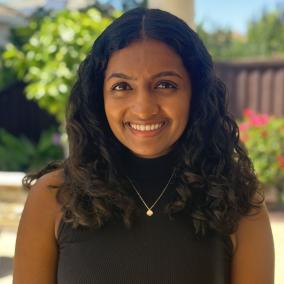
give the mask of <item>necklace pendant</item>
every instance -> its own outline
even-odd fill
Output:
[[[151,209],[147,209],[149,210],[145,213],[149,216],[152,216],[153,215],[153,211]]]

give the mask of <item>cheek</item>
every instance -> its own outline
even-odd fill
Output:
[[[114,112],[112,111],[112,107],[110,103],[107,101],[105,101],[104,106],[106,117],[109,124],[111,126],[113,122],[114,118]]]
[[[187,97],[186,100],[180,100],[174,104],[173,104],[171,109],[173,118],[175,119],[177,123],[179,123],[182,128],[187,122],[189,115],[189,111],[190,107],[189,106],[189,101]]]
[[[104,102],[104,108],[105,114],[107,118],[108,122],[109,121],[110,111],[109,104],[106,102]]]
[[[122,114],[121,109],[118,104],[114,103],[110,101],[105,101],[105,102],[104,106],[106,115],[108,122],[111,127],[117,127],[118,125],[118,123],[122,123]]]

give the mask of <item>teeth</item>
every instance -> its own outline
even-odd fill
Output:
[[[129,123],[130,127],[131,127],[136,130],[143,131],[151,131],[161,128],[163,125],[163,123],[158,124],[144,125],[133,124]]]

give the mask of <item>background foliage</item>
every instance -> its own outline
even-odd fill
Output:
[[[284,189],[284,118],[279,118],[263,114],[259,114],[250,109],[246,109],[244,112],[244,119],[239,123],[241,141],[242,139],[254,164],[255,170],[260,181],[266,186],[275,186],[277,189],[279,194],[279,198],[284,203],[284,195],[283,197]]]
[[[96,0],[96,6],[79,11],[64,10],[56,13],[39,9],[31,18],[28,26],[12,30],[10,42],[4,50],[0,50],[0,89],[18,80],[26,82],[26,95],[28,99],[35,100],[39,106],[55,116],[59,123],[64,126],[64,116],[66,101],[76,78],[77,69],[79,64],[84,58],[90,49],[93,42],[106,26],[115,18],[121,14],[112,7],[112,1],[106,1],[102,4]],[[247,58],[279,56],[284,54],[284,10],[283,6],[276,11],[263,11],[262,15],[248,24],[248,31],[246,35],[240,35],[226,28],[216,28],[208,32],[204,27],[204,23],[199,23],[196,30],[208,48],[214,60],[227,60]],[[259,140],[260,128],[252,126],[248,116],[243,123],[251,126],[245,130],[251,138],[245,142],[250,151],[260,176],[263,183],[278,181],[278,175],[283,176],[279,162],[283,153],[279,153],[278,164],[276,163],[275,144],[265,138]],[[3,159],[0,168],[5,166],[11,169],[26,168],[26,162],[30,159],[32,151],[37,151],[44,161],[45,151],[34,150],[38,148],[23,137],[17,139],[2,131],[0,135],[0,153],[7,157],[7,153],[1,145],[13,145],[14,150],[9,153],[14,159]],[[127,10],[136,6],[146,6],[146,0],[120,0],[122,10]],[[60,140],[67,140],[64,132]],[[272,158],[274,162],[274,167],[269,167]],[[25,149],[25,153],[21,155],[21,149]],[[269,155],[265,158],[264,149]],[[269,126],[271,132],[274,126]],[[254,148],[254,143],[260,144]],[[49,138],[43,139],[50,142]],[[14,153],[18,153],[14,158]],[[270,121],[274,121],[271,117]]]
[[[0,67],[0,88],[16,80],[21,80],[27,82],[26,94],[28,99],[33,99],[44,109],[56,117],[59,123],[64,120],[64,110],[67,98],[74,83],[77,69],[79,64],[86,55],[95,39],[110,22],[120,14],[111,5],[112,1],[107,1],[103,6],[98,0],[97,8],[91,8],[80,11],[72,11],[66,10],[55,13],[42,10],[37,11],[32,17],[28,26],[13,30],[10,43],[3,52]],[[214,60],[228,60],[260,56],[273,56],[277,54],[284,54],[284,8],[277,11],[268,12],[264,11],[261,17],[249,23],[247,35],[239,35],[226,28],[215,28],[212,32],[205,31],[203,23],[198,24],[196,30],[207,46]],[[141,0],[125,1],[121,0],[121,7],[125,10],[138,6],[145,6],[147,2]]]
[[[227,28],[216,28],[212,31],[208,32],[204,27],[204,23],[199,23],[196,30],[208,48],[212,56],[216,60],[227,60],[247,58],[260,58],[275,56],[284,56],[284,6],[280,6],[278,11],[263,11],[262,15],[257,19],[250,21],[247,28],[247,34],[243,35],[234,32]]]
[[[22,80],[27,83],[26,92],[28,99],[32,99],[37,101],[39,106],[55,116],[59,122],[63,122],[66,102],[72,86],[74,83],[77,70],[79,64],[84,58],[90,49],[93,42],[106,26],[110,24],[111,18],[103,16],[97,9],[93,8],[84,11],[68,11],[66,10],[55,13],[51,13],[40,21],[36,20],[32,20],[27,30],[21,31],[30,38],[26,43],[22,43],[20,39],[20,44],[12,43],[8,44],[3,54],[5,62],[5,68],[10,68],[16,73],[18,80]]]
[[[52,129],[45,130],[41,135],[39,142],[36,144],[33,143],[28,139],[24,136],[16,137],[12,135],[3,129],[0,129],[0,171],[19,171],[36,170],[42,167],[49,162],[53,160],[63,159],[64,154],[60,139],[60,135],[55,129],[51,128]]]

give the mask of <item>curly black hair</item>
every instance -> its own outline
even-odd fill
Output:
[[[131,227],[135,219],[135,201],[126,193],[130,183],[119,174],[115,158],[116,148],[118,143],[109,126],[104,109],[103,92],[104,75],[109,59],[114,52],[142,39],[152,39],[160,41],[172,48],[181,58],[191,80],[192,94],[189,119],[185,130],[178,142],[180,156],[177,174],[177,199],[167,204],[166,211],[170,216],[183,211],[193,222],[196,234],[205,235],[208,227],[224,234],[229,234],[236,231],[240,218],[255,209],[260,208],[264,198],[251,161],[239,138],[239,129],[228,109],[228,97],[225,85],[216,75],[211,57],[206,48],[196,33],[183,21],[170,13],[157,9],[136,8],[129,11],[113,21],[95,41],[91,50],[79,67],[77,80],[71,92],[66,111],[66,129],[69,140],[69,155],[65,160],[51,163],[37,173],[27,175],[22,182],[28,190],[32,182],[47,173],[62,168],[64,178],[62,184],[52,186],[57,188],[57,200],[61,205],[64,221],[71,223],[74,228],[81,226],[100,228],[108,221],[117,217],[122,219],[127,228]],[[263,198],[259,201],[255,200],[256,192]]]

